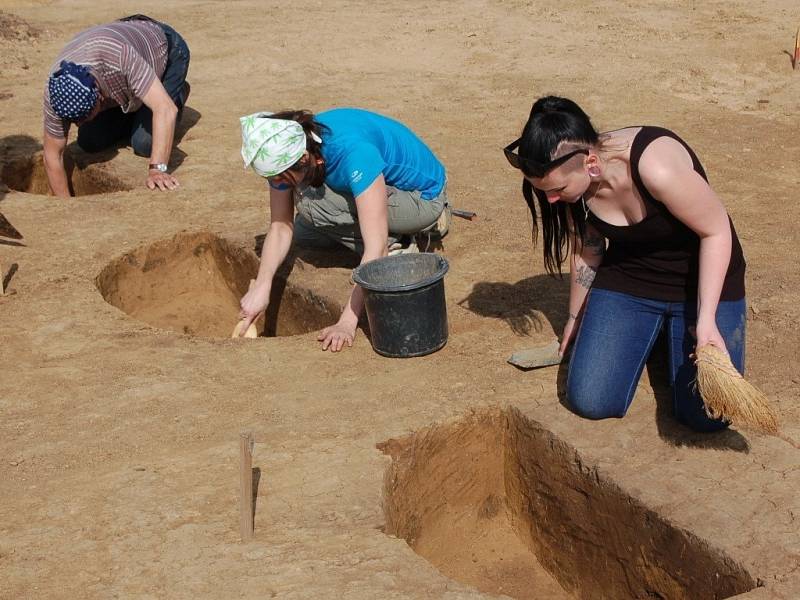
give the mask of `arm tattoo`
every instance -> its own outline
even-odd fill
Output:
[[[592,250],[594,256],[602,256],[605,251],[605,238],[601,236],[594,236],[590,235],[584,240],[583,244],[584,248]]]
[[[596,274],[596,269],[587,265],[583,265],[578,267],[576,273],[576,282],[580,285],[588,289],[590,289]]]

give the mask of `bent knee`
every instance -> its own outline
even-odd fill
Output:
[[[84,152],[89,153],[96,153],[100,152],[104,150],[110,146],[110,144],[104,144],[97,141],[88,136],[81,136],[79,135],[77,139],[77,144]]]
[[[131,137],[131,146],[135,154],[142,157],[148,157],[151,155],[152,147],[152,137],[148,134],[143,132],[141,133],[138,132]]]
[[[576,414],[584,418],[594,420],[599,420],[611,418],[620,418],[624,416],[627,411],[627,402],[622,398],[615,398],[610,395],[606,395],[599,393],[582,393],[574,390],[567,393],[567,402],[571,410]]]

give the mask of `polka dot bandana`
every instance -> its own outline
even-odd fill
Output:
[[[270,118],[271,113],[262,112],[240,118],[242,133],[242,147],[241,152],[246,168],[251,165],[255,172],[263,177],[272,177],[286,170],[296,163],[303,155],[306,149],[306,136],[301,125],[295,121],[291,120]]]
[[[86,117],[93,109],[98,99],[98,95],[94,78],[90,73],[87,67],[66,61],[61,61],[59,70],[52,74],[49,79],[48,84],[51,105],[55,113],[62,118],[72,121],[77,121]]]

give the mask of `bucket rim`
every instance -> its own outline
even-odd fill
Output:
[[[435,283],[442,279],[449,270],[449,263],[442,255],[432,253],[419,253],[422,254],[429,254],[435,256],[438,262],[438,267],[435,273],[425,278],[415,282],[406,284],[383,285],[366,282],[361,276],[361,270],[374,261],[360,265],[353,270],[352,278],[355,283],[366,290],[380,292],[395,292],[416,290],[430,285]],[[397,256],[386,256],[375,260],[397,259]],[[418,256],[416,255],[406,255],[409,256]]]

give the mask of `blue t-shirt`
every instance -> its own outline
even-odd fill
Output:
[[[431,200],[441,193],[445,184],[445,169],[429,148],[408,128],[399,122],[366,110],[350,108],[338,108],[316,114],[316,120],[328,128],[322,132],[322,155],[325,161],[326,171],[325,183],[336,192],[358,196],[368,188],[382,172],[387,185],[406,191],[419,191],[423,200]]]

